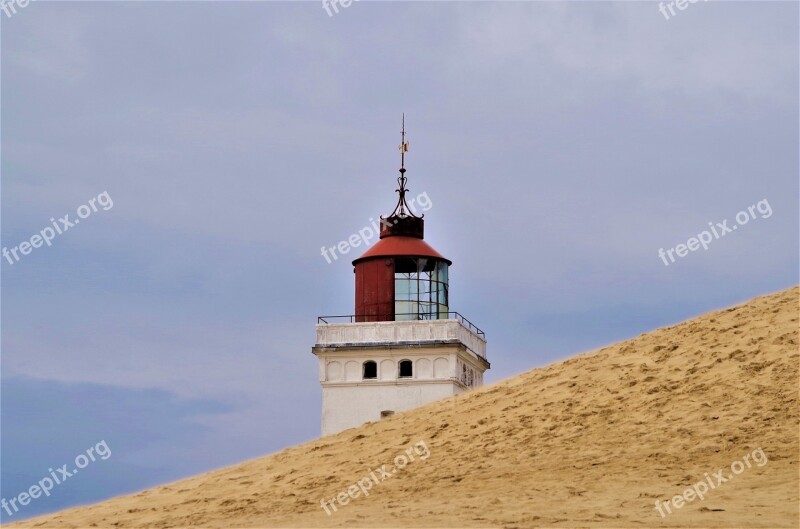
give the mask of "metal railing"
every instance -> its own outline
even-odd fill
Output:
[[[340,323],[346,321],[350,323],[354,323],[359,319],[363,320],[359,323],[370,323],[386,321],[405,321],[428,320],[457,320],[474,333],[485,340],[485,333],[470,321],[458,312],[450,311],[430,314],[424,313],[412,313],[390,314],[378,315],[374,314],[350,315],[318,316],[317,324],[323,324]],[[397,319],[398,316],[413,316],[413,318],[403,319]],[[446,314],[447,318],[440,317]]]

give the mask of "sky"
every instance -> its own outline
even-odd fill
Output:
[[[314,344],[317,315],[353,313],[353,260],[366,249],[361,245],[329,263],[321,254],[394,208],[401,115],[405,113],[410,150],[406,158],[409,196],[427,195],[426,241],[450,260],[450,306],[486,331],[489,361],[488,383],[798,283],[798,4],[794,2],[697,2],[667,18],[653,2],[386,2],[361,0],[328,15],[321,2],[32,2],[9,17],[0,12],[2,164],[2,247],[19,251],[2,258],[0,496],[11,499],[103,440],[112,452],[12,514],[0,511],[5,522],[123,494],[280,450],[319,437],[321,398]],[[711,237],[705,250],[690,238]]]

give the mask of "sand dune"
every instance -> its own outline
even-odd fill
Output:
[[[473,527],[669,527],[798,527],[799,446],[798,399],[798,307],[800,290],[796,287],[541,368],[483,389],[255,460],[135,494],[22,522],[13,526],[80,527]],[[414,461],[363,493],[328,516],[319,501],[332,498],[382,465],[392,468],[395,457],[410,448]],[[654,501],[670,499],[721,469],[731,476],[731,463],[750,457],[742,472],[661,518]],[[759,467],[752,452],[760,448],[768,459]]]

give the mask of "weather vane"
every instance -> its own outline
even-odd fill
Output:
[[[402,118],[401,143],[399,147],[401,154],[401,165],[400,172],[403,173],[405,172],[404,163],[404,157],[405,153],[409,151],[409,143],[405,139],[404,112]]]

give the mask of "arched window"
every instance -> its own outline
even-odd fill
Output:
[[[375,361],[369,361],[364,362],[363,367],[363,379],[377,379],[377,365]]]
[[[413,372],[412,361],[408,360],[403,360],[399,362],[399,378],[410,378],[413,376]]]

